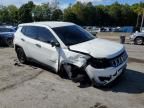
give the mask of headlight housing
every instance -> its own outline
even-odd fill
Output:
[[[108,68],[109,67],[116,67],[120,65],[126,61],[128,57],[127,53],[126,52],[125,50],[124,52],[123,52],[117,56],[113,58],[109,59],[105,58],[99,59],[101,58],[95,58],[91,57],[93,58],[88,59],[88,65],[90,65],[95,68],[100,69]]]
[[[88,64],[95,68],[103,69],[104,68],[110,67],[111,65],[108,59],[102,58],[104,59],[91,58],[88,60]]]

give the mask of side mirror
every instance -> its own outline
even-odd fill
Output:
[[[52,41],[50,42],[53,48],[55,46],[56,47],[60,47],[60,44],[57,42]]]

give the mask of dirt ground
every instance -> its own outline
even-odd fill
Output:
[[[91,87],[80,88],[78,83],[74,83],[70,80],[62,79],[57,75],[45,68],[41,66],[37,65],[23,65],[18,62],[16,55],[13,48],[0,47],[0,108],[144,108],[144,46],[139,46],[127,43],[125,46],[128,52],[129,56],[129,61],[127,70],[122,78],[118,84],[110,88],[97,88]],[[99,37],[119,42],[119,38],[114,36],[109,37],[103,34],[98,34],[98,38]]]

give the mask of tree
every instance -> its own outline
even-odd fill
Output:
[[[23,5],[18,9],[16,6],[12,5],[5,7],[7,6],[1,6],[0,4],[0,22],[3,23],[7,23],[12,24],[29,22],[36,21],[46,21],[53,20],[57,21],[61,20],[68,21],[76,23],[80,25],[101,26],[123,26],[128,25],[126,26],[132,25],[132,26],[136,25],[137,20],[137,16],[139,16],[139,25],[140,23],[144,6],[144,3],[142,2],[131,5],[125,4],[121,4],[117,2],[116,2],[111,5],[98,5],[94,6],[91,2],[87,3],[76,2],[75,4],[71,5],[63,11],[60,9],[59,8],[59,4],[58,0],[53,0],[53,1],[49,3],[45,3],[40,5],[34,5],[33,1],[32,3],[31,1]],[[32,12],[34,16],[32,18]]]
[[[72,12],[72,11],[71,7],[68,7],[68,8],[64,10],[64,14],[63,17],[64,19],[62,20],[75,23],[77,23],[78,25],[79,21],[76,14]]]
[[[142,15],[143,14],[144,2],[140,2],[140,3],[133,4],[131,7],[132,10],[136,13]]]
[[[36,5],[34,9],[33,7],[32,14],[34,15],[33,18],[34,21],[42,21],[43,19],[43,14],[42,10],[43,12],[42,6],[38,5],[37,6]]]
[[[34,20],[37,21],[46,21],[50,20],[51,14],[50,10],[49,3],[46,4],[38,5],[35,6],[35,8],[33,8],[32,12],[34,15]]]
[[[122,18],[121,21],[120,21],[123,26],[125,25],[126,27],[126,25],[129,26],[135,26],[136,21],[136,17],[137,17],[136,13],[132,11],[132,10],[128,4],[126,4],[122,6],[121,9]]]
[[[63,20],[63,12],[59,9],[57,9],[53,11],[52,16],[52,20],[58,21]]]
[[[31,11],[32,13],[32,10],[35,6],[32,1],[29,1],[28,3],[21,6],[19,10],[19,22],[22,23],[32,22],[33,20],[32,15]]]
[[[85,4],[84,5],[82,12],[82,16],[81,17],[83,21],[82,20],[83,24],[84,25],[92,26],[96,25],[96,18],[97,20],[96,15],[96,9],[92,4],[90,1],[89,3]]]
[[[2,23],[10,23],[10,17],[9,12],[7,8],[8,7],[2,7],[2,9],[0,11],[0,19]]]
[[[136,23],[137,28],[139,28],[141,21],[142,13],[143,15],[144,3],[142,2],[134,4],[130,7],[132,9],[135,14],[137,14],[137,19],[135,23]]]
[[[11,24],[17,24],[18,22],[18,8],[14,5],[9,5],[7,8],[7,9],[9,13],[9,17]]]
[[[121,10],[121,5],[117,2],[116,2],[110,6],[109,11],[109,15],[111,16],[112,20],[112,22],[110,23],[112,23],[116,26],[117,25],[121,26],[121,22],[120,22],[122,17]]]

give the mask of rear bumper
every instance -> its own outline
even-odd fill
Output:
[[[117,67],[112,67],[104,69],[98,69],[91,67],[93,66],[88,65],[85,70],[87,73],[92,82],[96,85],[100,85],[103,86],[107,85],[112,82],[126,70],[127,64],[127,59],[124,63]]]

